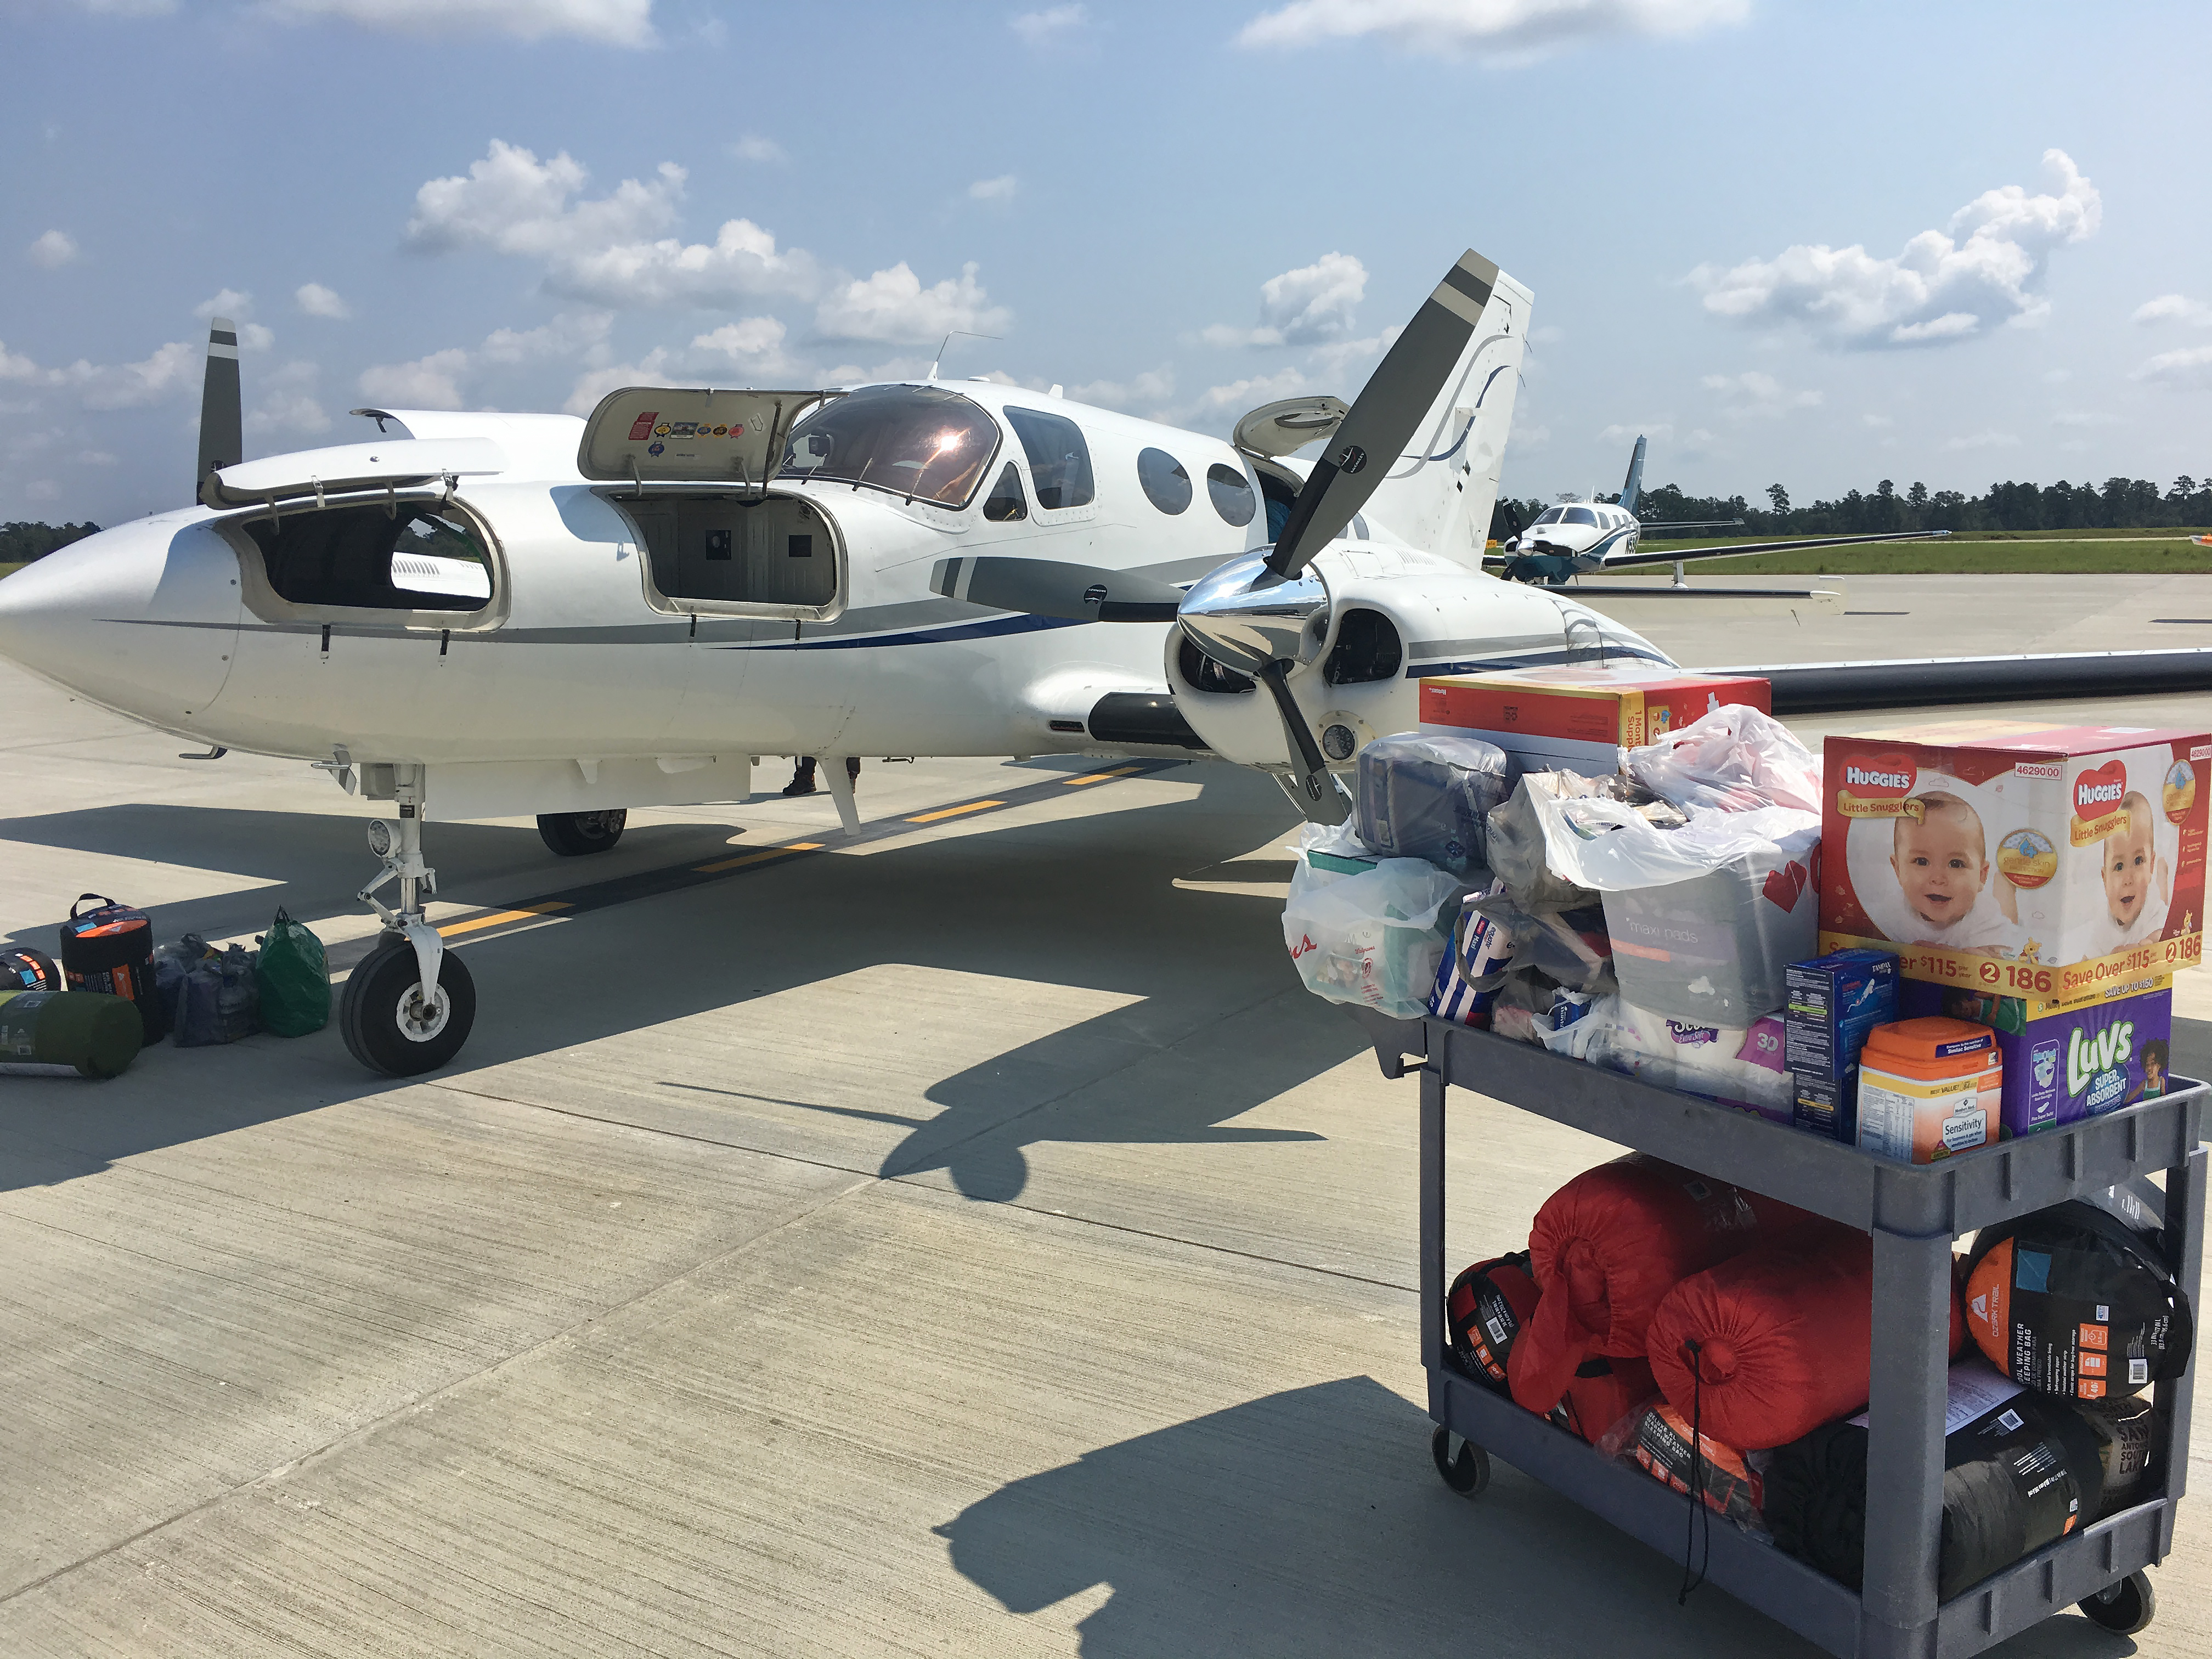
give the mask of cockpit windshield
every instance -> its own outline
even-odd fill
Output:
[[[1565,520],[1567,524],[1595,526],[1599,522],[1595,515],[1589,507],[1577,507],[1566,509]]]
[[[986,410],[964,396],[945,388],[906,385],[867,387],[836,398],[793,427],[779,477],[788,479],[823,479],[871,485],[905,496],[962,507],[973,496],[999,444],[999,428]]]
[[[1564,517],[1563,509],[1555,507],[1543,512],[1533,521],[1536,526],[1559,522]]]

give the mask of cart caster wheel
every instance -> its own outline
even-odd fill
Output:
[[[2086,1617],[2103,1629],[2124,1637],[2142,1632],[2152,1621],[2156,1611],[2155,1595],[2146,1572],[2139,1571],[2127,1576],[2101,1593],[2078,1602],[2078,1608]]]
[[[1474,1442],[1462,1439],[1456,1457],[1450,1455],[1450,1431],[1439,1425],[1431,1435],[1431,1456],[1441,1479],[1455,1492],[1472,1498],[1487,1488],[1492,1468],[1486,1452]]]

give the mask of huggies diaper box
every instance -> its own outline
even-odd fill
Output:
[[[2135,983],[2062,999],[2019,998],[1921,981],[1905,981],[1899,1006],[1901,1018],[1942,1016],[1990,1026],[2002,1066],[2001,1136],[2017,1137],[2110,1112],[2163,1095],[2170,1086],[2172,977],[2159,975]]]
[[[1422,729],[1476,736],[1504,750],[1520,771],[1563,769],[1583,776],[1607,776],[1621,769],[1620,749],[1644,745],[1723,705],[1742,704],[1771,713],[1771,684],[1762,678],[1701,675],[1640,661],[1613,665],[1571,665],[1424,678],[1419,693]]]
[[[1904,977],[2047,1001],[2127,984],[2197,963],[2202,946],[2209,799],[2200,775],[2212,758],[2212,736],[2177,731],[1989,721],[1828,738],[1826,744],[1820,927],[1821,950],[1873,945],[1897,951]]]

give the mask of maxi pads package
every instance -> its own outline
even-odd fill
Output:
[[[2124,727],[2063,727],[1996,720],[1826,739],[1820,915],[1821,949],[1878,945],[1898,951],[1904,976],[2017,996],[2059,1000],[2193,965],[2202,952],[2208,807],[2198,770],[2212,759],[2212,738],[2190,732]]]
[[[2023,999],[1911,981],[1905,981],[1899,1006],[1900,1017],[1946,1016],[1991,1026],[2003,1067],[2000,1133],[2008,1139],[2112,1111],[2165,1093],[2171,1085],[2172,977],[2162,975],[2065,1000]]]

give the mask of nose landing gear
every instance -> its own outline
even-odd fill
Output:
[[[421,900],[435,890],[435,873],[422,859],[420,813],[424,794],[423,768],[396,765],[393,780],[399,815],[397,827],[377,820],[368,827],[369,847],[382,862],[382,872],[356,895],[377,911],[386,928],[368,956],[353,969],[338,1008],[341,1035],[350,1054],[368,1068],[391,1076],[415,1076],[445,1065],[460,1050],[472,1026],[476,999],[471,976],[459,958],[447,956],[441,938],[425,919]],[[400,885],[397,910],[377,897],[378,890],[396,878]]]

